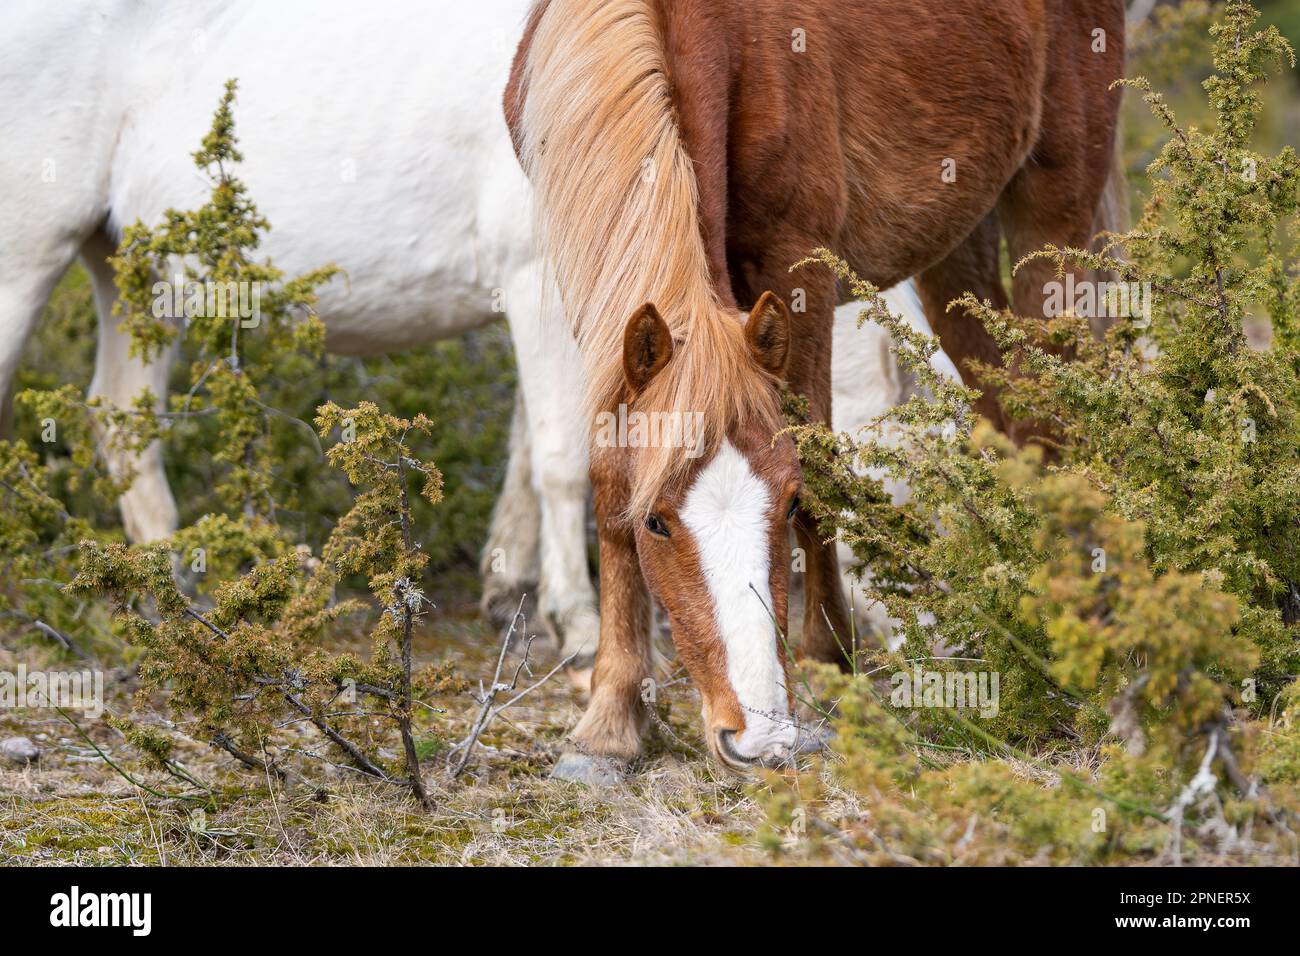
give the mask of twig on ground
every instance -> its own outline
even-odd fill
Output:
[[[453,778],[457,778],[465,770],[474,747],[483,731],[491,721],[570,663],[577,657],[576,653],[565,658],[538,680],[516,693],[520,676],[528,668],[529,654],[534,637],[525,636],[523,656],[507,684],[502,682],[502,671],[504,667],[506,656],[516,631],[522,623],[526,632],[526,621],[523,612],[524,599],[522,596],[510,626],[503,639],[495,670],[490,686],[484,689],[480,683],[480,694],[475,696],[480,708],[468,736],[448,752],[447,765]],[[511,697],[499,706],[495,704],[497,697],[504,693],[514,693]],[[458,753],[459,758],[452,767],[453,756]]]
[[[1197,797],[1213,794],[1217,779],[1210,769],[1215,759],[1218,749],[1220,737],[1220,729],[1216,726],[1211,732],[1208,747],[1197,772],[1181,792],[1167,812],[1171,825],[1169,852],[1175,866],[1182,866],[1181,842],[1184,811]]]
[[[33,626],[39,631],[79,657],[84,660],[92,659],[73,639],[50,625],[41,620],[36,620]]]
[[[161,799],[176,799],[207,804],[210,798],[184,794],[170,794],[156,790],[142,783],[113,761],[71,716],[61,707],[53,707],[77,732],[95,751],[104,762],[121,777],[136,788]]]

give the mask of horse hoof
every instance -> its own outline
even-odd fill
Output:
[[[562,611],[551,610],[543,612],[543,619],[546,629],[559,651],[560,659],[573,658],[567,663],[567,668],[581,670],[592,666],[599,641],[599,614],[594,608],[583,605],[576,605]]]
[[[522,614],[522,619],[517,627],[517,632],[522,633],[524,622],[535,618],[536,606],[534,595],[537,589],[535,584],[520,583],[508,584],[502,581],[493,581],[486,584],[480,604],[481,612],[493,626],[503,633],[507,632],[515,620],[516,614]]]
[[[624,775],[618,762],[611,759],[572,752],[565,752],[557,761],[551,773],[551,779],[564,780],[598,788],[607,788],[616,786],[623,781]]]
[[[521,606],[520,596],[516,594],[508,600],[509,610],[506,610],[507,600],[495,601],[490,607],[485,597],[481,611],[496,629],[498,645],[509,643],[509,653],[513,656],[519,655],[527,645],[529,633],[534,633],[531,624],[536,605],[531,596],[524,596]]]

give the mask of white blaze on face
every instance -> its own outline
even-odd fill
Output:
[[[702,571],[713,603],[717,627],[726,650],[727,675],[744,711],[746,729],[733,740],[736,749],[748,759],[770,756],[795,744],[796,730],[789,718],[785,678],[777,652],[777,631],[769,583],[770,516],[773,504],[768,487],[755,475],[748,462],[729,441],[724,441],[712,461],[701,470],[687,495],[679,516],[695,540]]]

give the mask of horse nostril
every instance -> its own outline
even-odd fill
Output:
[[[719,754],[727,765],[738,769],[751,767],[759,762],[758,758],[746,757],[737,750],[733,741],[736,731],[731,729],[719,729],[716,734]]]

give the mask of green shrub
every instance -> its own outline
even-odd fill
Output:
[[[1106,270],[1150,290],[1150,313],[1120,317],[1099,342],[1082,314],[1037,321],[999,311],[969,295],[952,304],[989,328],[1009,358],[1006,369],[983,369],[983,382],[1001,387],[1014,414],[1052,423],[1050,455],[1035,447],[1018,450],[969,415],[971,391],[939,379],[925,361],[936,345],[887,313],[874,288],[856,278],[827,250],[818,253],[894,336],[896,355],[930,390],[889,415],[903,439],[897,446],[802,425],[794,430],[808,472],[809,500],[828,534],[837,529],[873,577],[871,591],[901,623],[905,641],[899,651],[869,651],[870,672],[831,684],[839,735],[832,780],[868,805],[880,824],[866,846],[851,827],[854,852],[949,861],[962,818],[992,816],[994,833],[966,840],[973,854],[1080,862],[1136,853],[1294,856],[1294,794],[1266,786],[1286,779],[1297,755],[1295,737],[1262,729],[1272,709],[1288,718],[1300,667],[1300,356],[1295,332],[1300,293],[1290,233],[1296,219],[1300,165],[1290,147],[1265,157],[1251,147],[1261,101],[1256,88],[1279,62],[1295,64],[1289,47],[1275,29],[1256,30],[1251,5],[1233,1],[1212,27],[1214,70],[1204,83],[1214,121],[1208,130],[1182,125],[1145,80],[1132,80],[1170,135],[1149,169],[1151,190],[1139,225],[1098,252],[1050,247],[1036,254],[1067,270]],[[973,668],[1000,676],[997,715],[985,718],[951,705],[910,709],[891,699],[878,674],[905,672],[920,663],[941,674]],[[910,482],[914,500],[896,509],[861,469],[879,466]],[[1268,314],[1275,334],[1271,349],[1251,349],[1242,324],[1253,308]],[[776,821],[788,825],[789,800],[773,803]],[[1096,808],[1110,814],[1099,830],[1092,826]],[[1061,782],[1047,793],[1034,776]]]
[[[7,506],[0,515],[0,560],[17,588],[4,594],[0,610],[84,650],[85,609],[111,603],[113,617],[100,625],[125,640],[143,685],[142,707],[163,699],[174,717],[260,775],[298,779],[313,760],[326,760],[319,743],[366,776],[406,786],[424,806],[432,805],[420,771],[414,708],[418,697],[459,687],[447,668],[413,668],[413,631],[432,606],[423,585],[432,555],[447,561],[455,551],[424,548],[418,515],[443,500],[443,476],[424,456],[435,430],[423,413],[404,419],[363,400],[350,409],[328,400],[312,410],[314,425],[297,415],[307,392],[291,390],[317,370],[318,381],[343,380],[322,359],[324,329],[314,313],[315,289],[337,271],[328,266],[292,279],[253,257],[267,224],[236,177],[232,80],[195,161],[213,184],[209,202],[190,212],[169,210],[157,227],[128,226],[116,258],[120,318],[136,355],[154,357],[180,335],[179,323],[154,311],[158,278],[182,274],[185,290],[256,289],[261,301],[251,316],[208,307],[187,314],[183,345],[190,362],[182,387],[167,397],[164,413],[146,392],[125,409],[85,398],[75,384],[24,390],[21,405],[59,434],[41,461],[26,441],[0,442],[0,476]],[[77,504],[97,518],[133,478],[128,473],[109,477],[100,466],[96,434],[120,450],[139,450],[163,438],[189,479],[203,484],[202,506],[166,545],[126,546],[114,526],[70,512]],[[170,760],[170,738],[157,727],[110,714],[110,720],[154,767],[181,780],[188,800],[202,784]],[[337,627],[369,636],[369,658],[325,652],[325,637]],[[287,509],[317,508],[334,504],[311,530],[282,521]],[[462,368],[437,380],[444,396],[480,379]],[[473,462],[493,435],[474,445],[443,438],[440,446]],[[338,592],[360,583],[373,601],[338,600]],[[396,731],[402,758],[385,755],[386,733]],[[317,490],[323,457],[339,475]],[[419,741],[426,753],[439,749],[436,734]],[[466,427],[491,421],[490,412],[479,410]],[[294,394],[293,411],[272,403]],[[300,740],[308,724],[322,740]],[[198,594],[184,593],[176,571]]]

